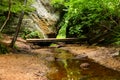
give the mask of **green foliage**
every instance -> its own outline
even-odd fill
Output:
[[[41,38],[41,36],[39,32],[38,31],[34,31],[30,33],[25,37],[30,38]]]
[[[6,46],[2,44],[0,44],[0,54],[4,54],[8,52],[8,50]]]
[[[25,5],[24,0],[10,0],[11,5],[10,10],[10,16],[9,20],[8,20],[6,25],[5,26],[3,31],[2,29],[2,32],[8,34],[12,35],[15,31],[15,27],[13,26],[17,25],[18,19],[18,17],[22,10],[25,10],[23,11],[27,14],[30,14],[28,13],[34,10],[32,6],[31,8],[31,4],[32,4],[34,0],[26,0],[27,2],[27,3],[25,6],[24,3]],[[1,27],[7,18],[9,9],[9,0],[1,0],[0,5],[0,27]]]
[[[0,35],[0,39],[2,39],[3,38],[1,32]]]
[[[0,42],[0,54],[4,54],[9,52],[8,48],[5,44],[5,43]],[[2,40],[4,38],[0,32],[0,40]]]
[[[25,7],[24,2],[24,0],[11,0],[11,12],[14,13],[18,13],[22,11],[23,10],[26,12],[32,11],[34,9],[30,6],[33,1],[34,0],[27,0],[27,5]],[[8,11],[9,5],[9,0],[1,0],[0,5],[0,12],[2,13]]]
[[[61,26],[61,28],[58,35],[60,34],[64,34],[61,36],[66,36],[67,33],[67,37],[76,37],[80,38],[84,37],[88,38],[89,42],[94,43],[100,43],[98,42],[107,43],[112,43],[120,40],[120,36],[119,38],[120,32],[120,13],[120,4],[119,0],[52,0],[52,2],[53,6],[57,8],[62,8],[59,6],[64,6],[62,10],[66,12],[65,13],[64,16],[59,25]],[[61,30],[62,28],[62,32]]]
[[[39,33],[41,32],[36,31],[32,31],[26,28],[21,31],[21,36],[23,39],[32,38],[43,38],[43,36]]]

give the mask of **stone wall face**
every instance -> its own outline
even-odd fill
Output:
[[[33,27],[33,30],[37,30],[45,35],[47,36],[45,37],[50,37],[48,35],[57,33],[56,32],[55,23],[56,25],[56,23],[59,19],[59,13],[55,13],[54,10],[54,9],[50,4],[50,0],[35,0],[35,1],[32,5],[35,9],[36,11],[31,13],[27,18],[24,18],[23,23],[24,27],[26,24],[26,26],[31,28],[32,29]]]

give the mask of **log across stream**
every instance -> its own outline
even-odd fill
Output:
[[[27,42],[32,43],[39,43],[52,42],[77,42],[84,41],[86,39],[84,38],[80,39],[76,38],[69,38],[61,39],[51,38],[47,38],[45,39],[26,39]]]

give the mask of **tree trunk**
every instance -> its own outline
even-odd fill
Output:
[[[15,34],[11,42],[10,47],[13,48],[18,36],[22,22],[24,15],[24,11],[23,9],[19,18],[19,19],[16,30]],[[24,5],[26,5],[27,0],[24,0]]]
[[[8,5],[9,3],[9,7],[8,14],[7,18],[3,24],[0,30],[1,33],[3,29],[8,21],[10,17],[10,13],[11,5],[11,0],[9,0]],[[2,2],[1,3],[2,5]]]

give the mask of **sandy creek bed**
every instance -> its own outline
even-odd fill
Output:
[[[20,38],[18,38],[17,43],[16,43],[19,50],[19,52],[11,52],[7,54],[1,54],[0,57],[0,80],[50,80],[47,77],[47,71],[48,73],[51,69],[48,65],[49,62],[55,61],[54,54],[53,48],[54,49],[56,48],[48,47],[37,47],[37,49],[32,49],[29,44],[28,44],[23,40]],[[99,63],[99,64],[111,69],[118,71],[120,71],[120,59],[118,55],[120,49],[118,48],[112,47],[108,47],[90,46],[83,46],[76,44],[66,44],[68,45],[64,45],[64,47],[61,47],[57,49],[62,49],[71,53],[75,55],[79,55],[86,56],[91,59],[95,61],[93,62]],[[10,43],[10,40],[6,39],[7,40],[3,40],[3,42]],[[53,80],[55,80],[54,78]],[[120,80],[119,78],[118,80]]]

